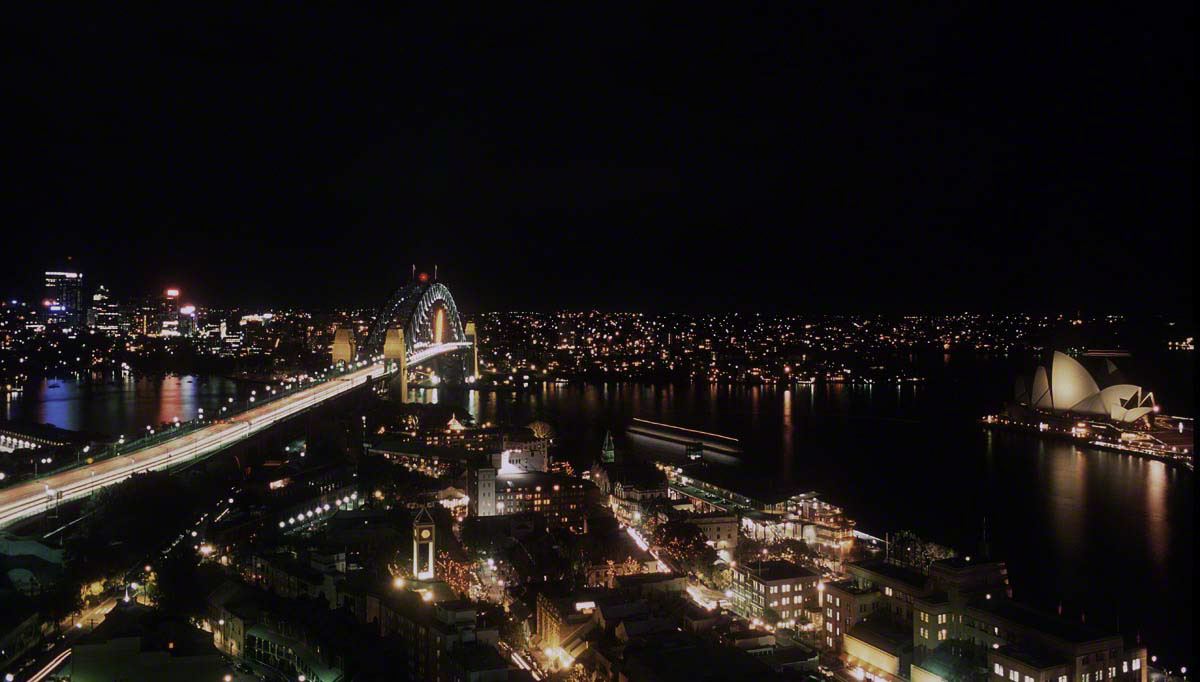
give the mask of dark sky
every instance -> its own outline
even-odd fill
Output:
[[[324,15],[273,4],[274,12],[205,16],[192,11],[142,16],[72,10],[14,18],[5,102],[6,146],[17,151],[5,201],[0,293],[27,294],[39,272],[69,254],[90,279],[131,295],[180,283],[196,302],[215,304],[344,304],[381,302],[411,269],[437,264],[464,311],[587,308],[632,310],[861,311],[1190,308],[1192,300],[1193,3],[1058,10],[1040,5],[1022,14],[1005,5],[920,10],[776,7],[705,16],[604,3],[586,10],[567,3],[524,16],[502,11],[441,16]]]

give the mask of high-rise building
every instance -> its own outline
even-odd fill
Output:
[[[47,324],[75,328],[82,327],[86,320],[87,310],[83,292],[83,273],[56,271],[46,271],[45,276],[45,290],[43,305]]]
[[[88,311],[88,326],[105,333],[112,334],[121,333],[122,317],[121,307],[112,297],[106,286],[100,285],[92,297],[92,301]]]
[[[195,335],[197,330],[196,311],[196,307],[191,304],[185,304],[179,308],[178,315],[178,331],[181,336],[191,336]]]
[[[179,336],[179,314],[180,292],[179,288],[167,288],[158,302],[158,324],[157,334],[163,336]]]
[[[161,328],[159,313],[160,307],[158,301],[153,297],[145,296],[131,303],[126,310],[126,317],[130,322],[133,332],[144,335],[158,335]]]

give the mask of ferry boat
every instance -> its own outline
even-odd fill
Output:
[[[697,445],[705,452],[716,453],[736,458],[741,456],[742,452],[738,439],[728,436],[634,417],[627,429],[628,432],[656,440],[672,443],[690,448]]]

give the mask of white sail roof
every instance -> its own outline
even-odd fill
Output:
[[[1046,366],[1038,366],[1034,374],[1029,399],[1031,405],[1039,408],[1085,415],[1104,416],[1120,422],[1132,422],[1154,411],[1153,394],[1147,393],[1143,396],[1141,387],[1129,384],[1117,384],[1101,390],[1093,377],[1078,361],[1063,353],[1054,351],[1048,372]],[[1018,393],[1022,390],[1019,382]]]
[[[1031,398],[1031,404],[1041,408],[1053,409],[1053,403],[1051,399],[1047,374],[1045,367],[1039,366],[1035,372],[1032,385]]]
[[[1053,408],[1059,410],[1069,410],[1086,399],[1100,391],[1099,387],[1088,371],[1077,361],[1062,352],[1054,351],[1051,370],[1051,388]]]

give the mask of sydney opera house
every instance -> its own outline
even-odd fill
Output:
[[[1081,364],[1073,358],[1061,352],[1055,351],[1049,363],[1037,367],[1030,381],[1018,377],[1016,389],[1016,402],[1020,405],[1061,414],[1095,418],[1107,418],[1119,423],[1132,424],[1158,410],[1152,393],[1144,391],[1141,387],[1126,383],[1116,383],[1120,374],[1111,361],[1106,360],[1101,381],[1111,384],[1101,389],[1095,377]]]

